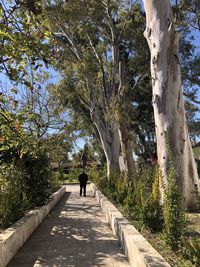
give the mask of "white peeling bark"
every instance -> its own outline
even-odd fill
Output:
[[[119,163],[120,147],[119,135],[118,134],[117,128],[114,124],[110,124],[110,123],[106,125],[102,123],[101,118],[99,117],[97,111],[94,115],[93,119],[97,129],[99,133],[100,138],[103,150],[106,157],[107,167],[107,176],[109,180],[111,176],[111,175],[116,174],[114,175],[119,175],[120,171]]]
[[[99,107],[96,97],[94,93],[93,87],[91,79],[87,79],[87,86],[90,93],[91,105],[91,111],[90,109],[91,118],[94,123],[99,134],[100,139],[104,153],[106,157],[107,165],[107,176],[109,180],[112,174],[119,175],[120,173],[119,163],[120,145],[119,135],[115,123],[107,120],[105,120],[105,105],[104,101],[101,102],[102,106]]]
[[[147,40],[151,54],[151,70],[153,93],[153,104],[155,121],[157,144],[158,163],[163,173],[165,185],[167,183],[168,153],[165,138],[165,133],[167,133],[169,144],[173,154],[175,167],[177,176],[177,183],[182,193],[183,199],[183,206],[186,208],[193,208],[195,202],[194,193],[194,184],[199,185],[197,170],[189,137],[186,119],[185,115],[183,95],[181,81],[179,57],[179,33],[176,32],[174,27],[172,11],[169,0],[143,0],[146,14],[146,30],[144,34]],[[163,199],[163,192],[161,192],[162,196]]]

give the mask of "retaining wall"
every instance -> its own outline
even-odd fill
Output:
[[[66,191],[66,187],[64,186],[52,195],[52,200],[46,205],[34,210],[29,211],[27,214],[10,227],[6,229],[3,233],[0,234],[0,267],[5,267],[12,258],[16,253],[22,246],[30,236],[32,233],[43,220],[64,194]]]
[[[94,184],[91,184],[91,187],[94,194],[101,207],[102,210],[106,217],[108,222],[109,222],[113,232],[118,239],[121,245],[122,246],[131,266],[132,267],[171,267],[165,260],[150,244],[136,229],[135,227],[128,222],[118,210],[101,192]]]

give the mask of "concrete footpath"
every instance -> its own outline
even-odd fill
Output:
[[[104,216],[101,211],[99,205],[93,196],[91,191],[88,191],[86,197],[79,197],[79,185],[71,185],[66,187],[66,193],[43,222],[39,226],[7,266],[8,267],[93,267],[98,266],[121,267],[130,267],[130,266],[124,254],[106,221]],[[91,188],[88,184],[88,190]]]

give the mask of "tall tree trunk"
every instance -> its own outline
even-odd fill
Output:
[[[111,92],[110,102],[111,106],[115,103],[119,104],[119,109],[124,111],[125,107],[125,59],[123,53],[119,50],[120,44],[122,50],[122,41],[120,35],[116,27],[115,19],[112,15],[112,9],[109,1],[105,1],[105,5],[109,27],[110,27],[111,36],[112,58],[111,82],[110,88],[106,88]],[[135,174],[135,165],[133,159],[132,151],[128,134],[127,123],[125,122],[123,116],[125,114],[120,112],[119,116],[119,120],[120,121],[116,120],[119,136],[120,146],[120,153],[119,157],[120,169],[121,172],[125,172],[129,178]]]
[[[118,176],[120,173],[119,159],[120,147],[119,138],[118,133],[116,127],[113,126],[109,131],[110,139],[109,141],[104,139],[102,139],[102,144],[105,154],[107,162],[107,173],[108,179],[110,178],[112,174]]]
[[[179,55],[179,35],[175,30],[173,19],[172,11],[169,0],[143,0],[146,14],[146,29],[145,34],[151,53],[151,69],[153,93],[153,104],[155,121],[157,145],[158,162],[163,173],[165,185],[167,183],[168,161],[168,150],[165,138],[165,133],[167,133],[169,145],[173,155],[177,182],[183,197],[183,207],[188,208],[193,208],[195,203],[194,192],[194,184],[199,186],[197,170],[189,138],[185,114],[180,70]],[[163,191],[162,194],[163,199]]]
[[[116,98],[119,106],[117,109],[118,111],[118,121],[117,119],[120,144],[120,156],[119,160],[120,164],[120,170],[121,172],[125,172],[126,175],[127,173],[128,178],[131,179],[135,176],[136,172],[135,161],[134,163],[133,156],[133,152],[130,138],[128,132],[128,127],[126,117],[127,117],[126,113],[127,113],[126,107],[127,107],[128,100],[126,97],[125,79],[126,67],[127,63],[124,56],[121,56],[120,60],[118,64],[119,74],[119,81],[118,94]]]
[[[100,139],[107,163],[107,176],[109,180],[112,174],[119,175],[120,173],[119,162],[120,144],[118,132],[114,121],[112,122],[111,120],[105,119],[107,107],[107,103],[108,99],[105,98],[104,93],[103,95],[104,90],[100,91],[101,93],[101,99],[100,104],[96,97],[92,79],[87,77],[86,79],[88,91],[90,96],[90,110],[91,120],[93,121],[96,128],[99,134]]]
[[[106,157],[107,165],[107,176],[109,180],[112,174],[119,175],[120,173],[119,163],[120,145],[119,135],[117,130],[117,126],[113,123],[104,120],[104,115],[102,109],[97,105],[93,105],[93,109],[91,111],[91,117],[98,131],[103,150]]]
[[[122,121],[119,125],[118,129],[120,141],[120,159],[119,157],[120,170],[121,172],[125,172],[128,176],[129,179],[133,179],[136,173],[136,169],[134,160],[133,159],[133,154],[131,142],[129,139],[127,125],[125,121]]]

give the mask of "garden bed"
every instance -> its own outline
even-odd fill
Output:
[[[19,220],[0,234],[0,267],[5,267],[12,258],[16,253],[22,246],[30,236],[51,210],[61,198],[66,191],[66,189],[64,186],[61,188],[51,196],[51,201],[46,205],[28,212],[24,217]]]
[[[137,219],[137,215],[134,214],[132,210],[131,210],[125,206],[120,202],[116,201],[116,197],[113,199],[113,191],[109,189],[104,185],[106,184],[101,184],[100,188],[114,205],[118,208],[121,212],[130,222],[146,239],[165,259],[171,266],[176,267],[195,267],[200,266],[199,258],[200,254],[199,252],[200,250],[200,213],[186,213],[187,221],[185,231],[180,246],[177,251],[171,249],[169,245],[167,245],[165,241],[165,237],[162,232],[156,233],[144,226],[143,222]],[[188,247],[188,242],[190,245],[190,241],[195,242],[197,247]],[[117,194],[115,192],[115,197]]]
[[[162,234],[154,233],[138,224],[138,221],[131,221],[131,222],[141,233],[151,244],[173,267],[195,267],[200,266],[200,263],[193,263],[188,259],[184,258],[180,251],[175,252],[168,246],[166,244],[162,237]],[[199,244],[200,242],[200,213],[186,213],[187,221],[187,228],[184,237],[183,237],[185,241],[191,239],[199,240]]]
[[[136,229],[136,228],[129,223],[117,209],[98,189],[94,184],[91,184],[91,187],[94,193],[94,194],[101,206],[101,208],[104,213],[106,217],[108,222],[109,222],[114,234],[115,234],[124,250],[125,253],[132,267],[152,267],[150,266],[171,267],[160,254],[154,249]]]

